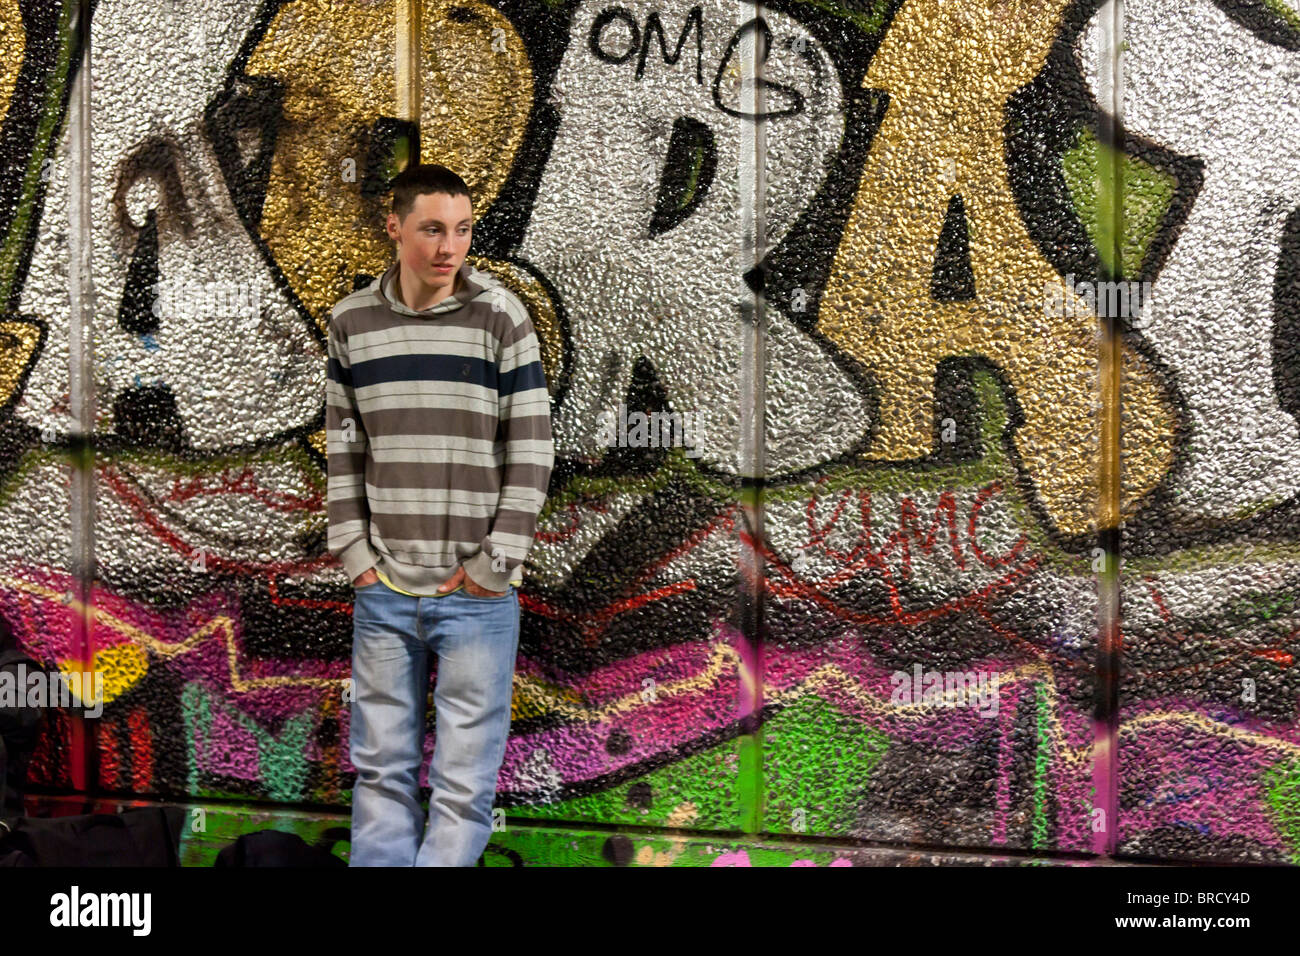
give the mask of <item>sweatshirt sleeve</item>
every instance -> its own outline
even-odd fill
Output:
[[[326,418],[328,526],[327,547],[344,568],[350,582],[378,563],[369,539],[370,510],[365,488],[365,477],[368,437],[355,401],[346,336],[342,334],[336,316],[332,311],[327,342],[328,361]]]
[[[462,561],[467,574],[478,585],[492,591],[505,591],[531,550],[541,509],[546,500],[554,458],[549,398],[538,338],[525,307],[509,292],[500,295],[513,324],[502,339],[498,371],[498,420],[505,444],[502,486],[494,520],[479,552]]]

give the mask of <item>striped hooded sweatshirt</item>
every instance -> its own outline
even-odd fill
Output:
[[[399,263],[395,262],[382,276],[335,303],[329,325],[326,423],[328,482],[328,547],[353,581],[371,567],[394,589],[429,597],[463,565],[471,581],[494,592],[522,584],[522,565],[530,551],[553,465],[550,402],[537,336],[524,304],[494,277],[462,263],[458,290],[426,310],[416,311],[401,303],[396,288]]]

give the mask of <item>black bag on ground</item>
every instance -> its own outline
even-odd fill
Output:
[[[218,867],[239,866],[278,867],[321,867],[346,866],[346,862],[332,853],[331,849],[337,841],[351,838],[348,829],[337,827],[324,831],[316,845],[308,845],[299,835],[271,829],[258,831],[242,835],[219,852],[213,865]]]
[[[0,865],[21,866],[119,867],[128,866],[168,867],[179,866],[179,834],[185,818],[184,807],[133,807],[116,814],[94,814],[47,818],[20,817],[0,819]],[[20,855],[10,860],[5,858],[15,853]]]

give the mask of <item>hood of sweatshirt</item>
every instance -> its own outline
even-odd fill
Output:
[[[470,266],[468,262],[463,262],[458,271],[461,288],[426,310],[414,310],[402,303],[396,292],[397,277],[400,261],[395,261],[380,278],[379,283],[381,292],[393,310],[400,314],[418,317],[433,317],[459,309],[481,295],[490,291],[492,287],[500,283]]]

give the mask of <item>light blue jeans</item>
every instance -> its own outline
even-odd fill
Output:
[[[355,590],[352,669],[354,696],[350,712],[350,759],[357,772],[352,799],[350,866],[475,866],[490,839],[497,776],[504,754],[510,724],[513,677],[520,629],[519,597],[513,585],[500,598],[477,598],[461,588],[443,597],[410,597],[377,582]],[[430,796],[427,822],[420,800],[418,777],[425,735],[430,651],[437,654],[434,752],[429,771]]]

